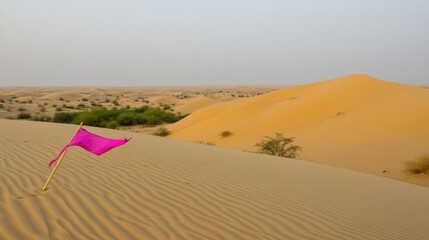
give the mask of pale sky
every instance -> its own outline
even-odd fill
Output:
[[[429,0],[216,0],[0,0],[0,86],[145,86],[162,85],[294,85],[319,81],[356,73],[364,73],[380,79],[418,85],[429,85]]]

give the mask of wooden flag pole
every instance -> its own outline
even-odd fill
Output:
[[[60,164],[63,158],[67,152],[69,147],[67,147],[63,153],[61,155],[58,162],[55,166],[42,189],[42,191],[45,191],[48,185],[56,171]],[[79,126],[79,127],[76,132],[71,139],[67,145],[71,143],[78,132],[82,127],[83,123],[82,121]]]

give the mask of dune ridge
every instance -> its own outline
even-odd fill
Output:
[[[0,239],[176,239],[425,239],[429,233],[429,189],[409,184],[356,172],[311,163],[172,140],[148,135],[86,127],[95,133],[111,138],[133,137],[132,141],[99,157],[94,156],[77,147],[72,147],[46,192],[39,191],[51,170],[46,167],[49,161],[70,138],[77,126],[47,123],[0,120],[0,177],[2,184],[0,191]]]
[[[379,80],[363,74],[356,74],[336,79],[282,89],[251,98],[214,105],[198,110],[183,120],[170,126],[171,133],[170,138],[199,142],[210,142],[220,146],[249,151],[257,151],[255,144],[267,136],[273,136],[276,131],[296,138],[296,143],[304,148],[300,158],[316,162],[385,176],[415,181],[403,173],[404,163],[424,154],[429,154],[429,124],[429,92],[426,88],[406,85]],[[229,131],[234,134],[227,138],[219,136],[222,131]],[[429,186],[429,181],[419,178],[418,181]]]

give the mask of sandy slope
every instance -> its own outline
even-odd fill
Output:
[[[0,205],[0,239],[366,239],[426,239],[429,234],[429,189],[414,185],[369,175],[307,162],[273,157],[178,141],[146,135],[104,129],[88,128],[95,133],[114,138],[133,136],[132,141],[99,157],[94,156],[77,147],[71,148],[47,192],[39,191],[49,173],[47,163],[70,138],[77,126],[46,123],[0,120]]]
[[[312,161],[399,179],[411,178],[403,173],[404,163],[429,152],[429,89],[415,86],[411,86],[388,82],[358,74],[331,80],[300,86],[287,88],[250,98],[207,107],[196,112],[169,128],[173,133],[171,138],[195,141],[211,142],[217,145],[243,150],[256,151],[255,144],[267,136],[273,136],[277,131],[296,138],[296,143],[303,147],[301,158]],[[233,135],[224,139],[220,136],[221,131],[231,131]],[[429,185],[426,179],[417,180]]]

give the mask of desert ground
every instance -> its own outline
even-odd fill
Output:
[[[228,149],[159,137],[145,134],[98,128],[85,127],[94,133],[111,138],[133,137],[130,142],[99,157],[91,154],[78,147],[71,147],[46,192],[40,190],[51,170],[47,165],[74,133],[78,126],[31,121],[0,120],[0,177],[2,184],[0,191],[0,239],[366,239],[427,239],[429,232],[429,188],[358,172],[314,163]]]
[[[177,113],[186,114],[190,114],[196,110],[210,105],[214,103],[225,102],[241,98],[248,98],[262,94],[279,88],[280,87],[257,86],[217,87],[198,87],[145,87],[123,88],[81,87],[33,87],[31,88],[19,87],[0,88],[0,118],[14,117],[21,112],[26,112],[33,115],[41,115],[52,116],[55,112],[68,111],[78,111],[90,108],[94,106],[102,106],[108,108],[140,107],[144,105],[167,108]]]
[[[429,233],[429,175],[415,175],[405,171],[405,163],[429,154],[429,88],[425,86],[411,86],[378,79],[362,74],[357,74],[298,86],[208,87],[161,87],[115,88],[92,87],[0,88],[0,177],[2,184],[0,191],[0,239],[426,239]],[[40,191],[51,170],[46,165],[70,139],[76,129],[75,125],[12,119],[21,113],[27,113],[34,117],[51,117],[57,112],[74,112],[101,106],[108,108],[136,108],[144,105],[158,106],[166,110],[188,116],[176,123],[163,126],[172,133],[166,137],[152,136],[154,128],[144,126],[122,127],[117,130],[89,127],[85,128],[99,135],[111,138],[133,137],[127,144],[98,157],[78,147],[71,147],[65,159],[46,191]],[[260,154],[255,144],[277,132],[296,139],[294,143],[302,147],[297,160]],[[226,130],[230,134],[221,136]]]

